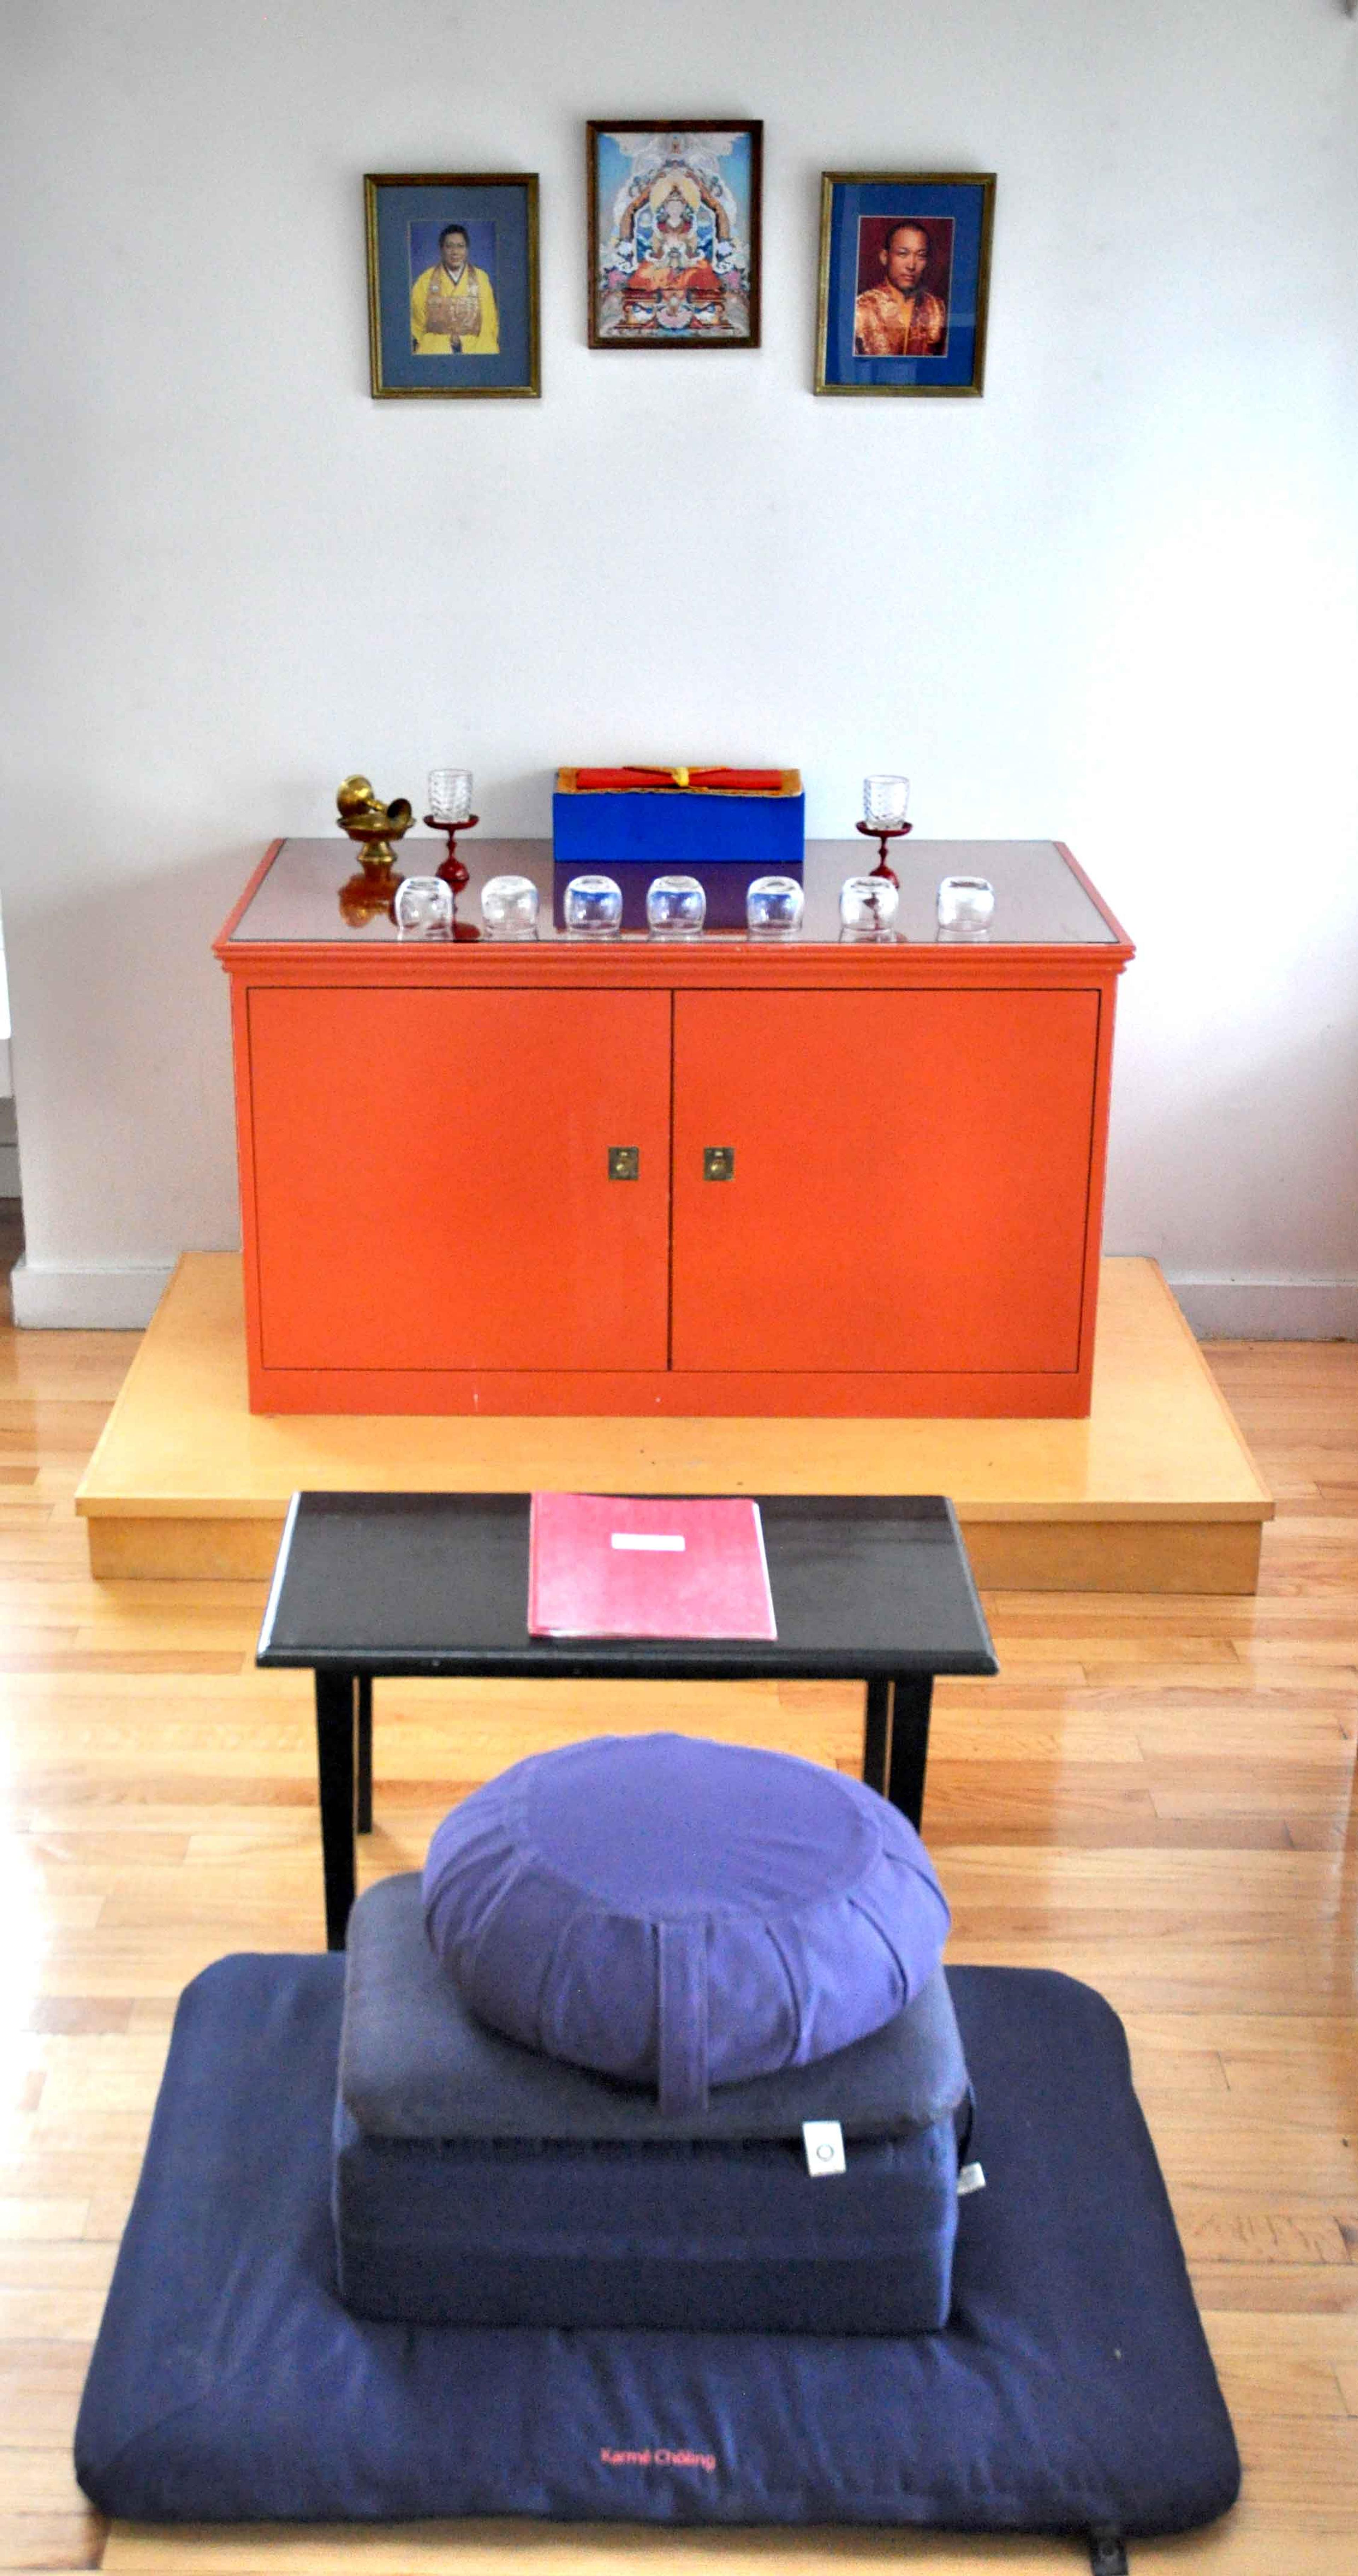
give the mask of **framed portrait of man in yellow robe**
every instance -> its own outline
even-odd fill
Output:
[[[372,394],[376,397],[536,396],[540,391],[536,177],[505,174],[383,174],[365,178]]]

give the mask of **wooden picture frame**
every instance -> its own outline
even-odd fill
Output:
[[[979,396],[983,390],[995,181],[994,174],[837,172],[823,174],[814,391],[818,394]]]
[[[590,348],[756,348],[760,345],[762,122],[730,118],[634,119],[592,120],[587,127],[588,247],[588,339]]]
[[[372,396],[376,399],[536,397],[540,394],[540,351],[537,176],[524,174],[369,174],[364,178]]]

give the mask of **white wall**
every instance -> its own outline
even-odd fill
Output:
[[[924,833],[1065,836],[1141,942],[1123,989],[1107,1240],[1194,1282],[1192,1312],[1236,1329],[1358,1330],[1355,1064],[1358,818],[1354,763],[1356,28],[1337,0],[838,0],[576,0],[385,0],[245,0],[211,14],[158,0],[4,0],[3,557],[12,603],[0,661],[4,899],[29,1250],[19,1306],[27,1321],[137,1320],[176,1251],[236,1240],[226,992],[208,942],[268,836],[329,829],[334,782],[360,766],[388,793],[416,791],[432,758],[469,760],[492,831],[547,833],[549,772],[558,759],[696,751],[803,766],[813,833],[846,828],[865,767],[908,766]],[[765,118],[765,344],[760,354],[593,355],[583,344],[583,125],[587,115],[687,111]],[[987,394],[981,402],[821,401],[810,396],[819,171],[826,167],[996,169],[999,175]],[[367,394],[362,171],[536,168],[543,178],[543,401],[374,405]]]

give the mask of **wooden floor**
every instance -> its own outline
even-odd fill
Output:
[[[1255,1600],[1001,1595],[988,1601],[1004,1671],[998,1682],[942,1684],[924,1825],[955,1909],[954,1959],[1055,1965],[1095,1982],[1122,2013],[1246,2462],[1245,2502],[1225,2524],[1188,2542],[1135,2545],[1133,2576],[1332,2576],[1358,2563],[1358,1868],[1352,1801],[1358,1686],[1358,1348],[1233,1346],[1214,1354],[1216,1373],[1279,1500]],[[83,2370],[137,2171],[177,1990],[203,1963],[235,1947],[319,1948],[322,1934],[308,1683],[252,1669],[262,1585],[92,1583],[71,1497],[135,1345],[130,1335],[0,1335],[0,2029],[0,2565],[208,2576],[255,2569],[363,2576],[514,2576],[856,2569],[1078,2576],[1087,2559],[1071,2543],[977,2543],[869,2533],[660,2533],[499,2524],[361,2533],[103,2531],[73,2486],[69,2438]],[[669,1720],[853,1765],[861,1726],[853,1694],[823,1685],[653,1690],[640,1708],[624,1686],[554,1699],[544,1718],[522,1685],[386,1687],[378,1736],[377,1824],[364,1875],[416,1865],[441,1807],[513,1756],[577,1729]],[[447,1777],[448,1731],[429,1722],[435,1696],[461,1711],[459,1779]]]

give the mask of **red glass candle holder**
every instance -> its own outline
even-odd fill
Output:
[[[454,915],[452,930],[453,940],[460,943],[475,942],[481,938],[480,927],[457,919],[457,898],[469,882],[469,870],[457,852],[457,834],[476,827],[480,818],[472,814],[462,821],[451,821],[441,816],[425,815],[424,820],[427,827],[444,835],[447,840],[447,856],[435,872],[452,890]]]
[[[884,878],[899,889],[899,879],[888,861],[887,846],[890,841],[908,835],[913,828],[909,820],[893,826],[883,827],[860,819],[856,824],[857,831],[878,841],[879,847],[878,861],[870,874]]]

